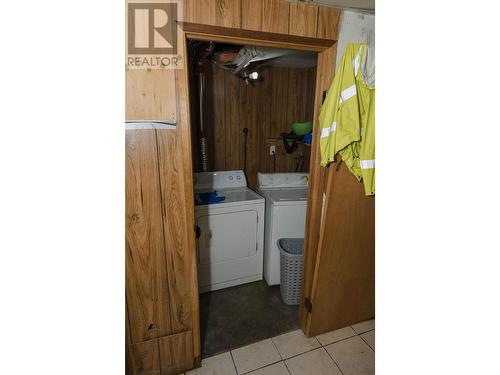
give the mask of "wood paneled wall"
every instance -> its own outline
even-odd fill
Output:
[[[263,81],[248,85],[237,76],[210,63],[206,63],[206,87],[204,104],[205,112],[204,122],[209,134],[209,160],[210,170],[223,170],[244,169],[250,187],[255,189],[257,172],[295,172],[297,164],[297,157],[304,156],[304,171],[308,171],[309,165],[310,147],[301,144],[295,152],[286,154],[280,136],[282,132],[290,132],[292,122],[313,121],[314,103],[314,94],[316,67],[300,68],[270,67],[260,72]],[[193,166],[195,171],[200,171],[199,148],[197,141],[194,136],[193,143]],[[244,168],[244,128],[248,128],[247,155],[246,168]],[[275,145],[277,152],[276,156],[270,156],[270,145]],[[193,119],[199,119],[196,104],[192,109]],[[192,121],[192,135],[197,133],[197,121]],[[193,97],[198,94],[193,91]],[[196,78],[192,77],[192,83]]]
[[[275,33],[333,40],[337,40],[340,10],[333,8],[328,8],[298,3],[291,3],[284,0],[184,0],[184,21],[193,23]]]

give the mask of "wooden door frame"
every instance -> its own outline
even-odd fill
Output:
[[[319,240],[325,176],[326,168],[320,167],[319,132],[320,127],[318,118],[322,103],[324,90],[325,92],[332,81],[335,70],[337,40],[332,40],[253,31],[190,23],[179,22],[182,31],[183,45],[187,47],[187,39],[238,44],[245,44],[314,52],[318,53],[317,60],[315,90],[313,133],[311,149],[311,159],[309,173],[309,184],[308,205],[306,217],[304,260],[302,280],[302,301],[310,297],[312,286]],[[190,89],[186,86],[186,90],[182,92],[180,114],[187,122],[182,122],[178,128],[181,132],[182,148],[189,153],[184,159],[184,170],[192,169],[192,163],[190,109]],[[309,325],[310,315],[302,302],[299,307],[300,317],[300,327],[305,334],[309,335]],[[182,81],[187,85],[189,69],[182,69],[183,76],[175,78]],[[187,211],[193,219],[194,226],[194,203],[186,202],[189,206]],[[200,333],[193,330],[193,340],[200,340]],[[200,342],[194,342],[195,353],[200,351]],[[187,183],[189,188],[193,189],[192,178]],[[184,47],[185,59],[187,59],[187,51]],[[193,248],[189,253],[195,253]],[[194,321],[198,317],[193,317]]]

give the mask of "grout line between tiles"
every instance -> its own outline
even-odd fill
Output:
[[[248,374],[252,372],[260,370],[274,365],[279,363],[283,362],[285,366],[286,367],[289,374],[291,375],[291,373],[286,365],[285,361],[284,360],[280,360],[280,361],[275,362],[262,367],[260,367],[256,369],[250,371],[242,374],[240,375]]]
[[[232,353],[231,349],[229,352],[233,363],[233,366],[235,370],[236,374],[238,374],[238,370],[237,370],[236,366]]]
[[[364,341],[362,342],[365,342],[372,351],[375,352],[375,351],[371,346],[362,336],[363,335],[366,333],[373,331],[375,330],[372,330],[365,332],[362,334],[357,335]]]
[[[358,331],[356,331],[356,330],[352,325],[350,326],[356,333],[356,334],[360,335],[361,334],[363,334],[372,330],[375,330],[375,328],[367,330],[367,331],[362,332],[358,333]]]
[[[248,373],[259,370],[272,365],[280,362],[284,362],[283,358],[282,358],[281,354],[277,348],[272,338],[270,338],[272,343],[279,355],[281,359],[279,360],[265,365],[240,374],[236,368],[236,370],[237,374],[240,375],[248,374]],[[233,361],[233,362],[236,367],[234,360],[233,358]],[[232,359],[232,354],[231,352],[231,354]],[[264,341],[266,340],[261,340]]]
[[[274,338],[279,336],[274,336],[276,337],[271,337],[271,342],[272,340],[273,345],[278,353],[282,361],[283,360],[284,360],[283,356],[277,347],[277,346],[274,341]]]
[[[259,370],[264,368],[275,364],[281,362],[285,362],[282,359],[268,364],[267,364],[264,366],[259,367],[246,372],[240,374],[237,370],[238,375],[242,375],[249,374],[251,372]]]
[[[294,328],[294,329],[279,334],[275,336],[263,338],[256,341],[253,341],[246,344],[239,345],[232,347],[231,345],[231,347],[220,352],[216,352],[206,357],[203,357],[203,359],[209,358],[226,352],[235,350],[251,345],[270,339],[289,333],[293,332],[301,328]]]
[[[326,351],[328,355],[332,360],[343,375],[344,375],[343,371],[338,364],[326,349],[326,345],[327,346],[341,342],[356,336],[360,336],[364,343],[374,352],[370,345],[361,337],[362,334],[376,330],[374,329],[365,332],[348,337],[342,339],[328,344],[323,345],[318,339],[317,336],[313,336],[316,340],[319,343],[320,347],[308,350],[298,354],[291,356],[287,358],[283,358],[283,356],[277,347],[273,339],[276,337],[281,336],[279,335],[270,338],[272,343],[279,355],[281,359],[279,360],[254,369],[240,374],[238,371],[232,352],[235,349],[227,350],[230,354],[233,364],[234,369],[238,375],[242,375],[247,374],[253,371],[256,371],[283,361],[290,375],[291,373],[285,361],[310,352],[318,349],[322,348]]]
[[[290,375],[291,375],[291,372],[288,367],[285,360],[283,360],[283,362],[289,374]]]
[[[242,375],[247,374],[253,371],[256,371],[269,366],[275,364],[279,362],[284,362],[286,367],[286,360],[288,360],[299,356],[313,351],[322,348],[328,353],[328,352],[324,346],[317,340],[320,345],[320,347],[319,347],[305,351],[301,353],[291,356],[285,359],[281,354],[277,348],[275,343],[274,342],[273,338],[271,338],[271,340],[278,353],[280,356],[281,360],[268,364],[240,374],[237,369],[236,370],[238,375]],[[329,345],[343,341],[353,337],[357,335],[355,335],[344,339],[336,341],[336,342],[328,344],[327,345]],[[332,359],[343,375],[342,371],[336,362]],[[233,359],[233,363],[235,367],[236,367],[232,353],[231,354],[231,358]],[[287,366],[287,370],[289,371],[290,375],[291,373]],[[317,339],[315,335],[313,337]]]
[[[344,338],[337,341],[332,342],[324,345],[318,340],[318,341],[322,347],[325,347],[330,345],[335,344],[339,342],[344,341],[353,337],[357,336],[359,334],[355,334],[355,335]]]
[[[306,351],[292,356],[285,359],[283,360],[288,360],[299,356],[303,354],[309,353],[310,352],[321,348],[321,346],[313,349],[311,349]]]
[[[330,354],[327,349],[323,347],[323,348],[326,352],[329,357],[330,357],[341,373],[343,375],[344,375],[344,373],[341,368],[340,366]]]

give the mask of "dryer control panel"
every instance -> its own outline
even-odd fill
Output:
[[[194,178],[194,187],[195,191],[210,191],[224,189],[238,188],[247,187],[247,181],[244,172],[241,170],[235,170],[233,171],[200,172],[193,174]]]
[[[272,188],[288,188],[299,187],[304,188],[308,186],[308,179],[309,181],[308,173],[258,173],[257,178],[257,185],[259,189]]]

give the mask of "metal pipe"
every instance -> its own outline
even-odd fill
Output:
[[[203,116],[203,102],[204,98],[205,78],[203,66],[201,62],[199,62],[198,65],[196,72],[198,76],[198,87],[199,109],[199,129],[202,133],[204,129]]]
[[[203,104],[204,100],[205,82],[205,74],[202,62],[200,60],[196,69],[196,74],[198,78],[199,118],[199,137],[200,157],[201,167],[203,172],[207,172],[209,170],[208,149],[208,135],[204,128],[204,108]]]

